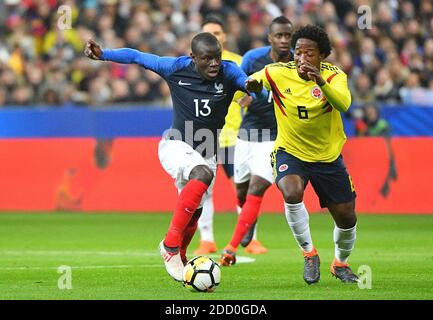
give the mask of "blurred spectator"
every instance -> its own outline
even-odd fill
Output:
[[[352,102],[357,105],[361,105],[374,101],[375,98],[370,78],[364,73],[361,73],[355,81],[355,84],[351,91],[352,95]]]
[[[111,98],[114,103],[121,103],[126,102],[130,99],[131,95],[127,81],[123,79],[115,79],[111,81],[110,80],[112,96]]]
[[[6,90],[4,88],[0,87],[0,107],[4,107],[7,103],[6,96]]]
[[[375,104],[369,103],[362,107],[362,113],[358,114],[358,118],[355,125],[356,129],[357,136],[383,136],[385,137],[390,136],[390,128],[388,122],[384,119],[380,117],[379,110]]]
[[[348,74],[355,105],[375,101],[389,103],[410,101],[432,106],[433,68],[433,4],[431,0],[403,1],[385,0],[380,1],[362,0],[250,0],[241,1],[229,0],[162,0],[148,1],[126,0],[6,0],[0,2],[0,90],[5,96],[0,101],[4,105],[23,105],[30,104],[55,105],[102,106],[120,102],[141,105],[171,104],[158,75],[142,69],[129,69],[113,63],[108,66],[82,58],[83,44],[90,36],[108,47],[131,47],[139,50],[172,56],[189,55],[189,43],[193,35],[199,31],[203,16],[212,13],[225,17],[227,32],[227,49],[242,54],[252,48],[267,45],[266,26],[277,15],[284,14],[294,23],[295,27],[309,23],[323,25],[329,33],[334,48],[328,60],[340,67]],[[71,9],[71,28],[59,29],[59,17],[57,10],[61,4]],[[359,26],[360,16],[357,9],[362,5],[370,5],[372,16],[372,28]]]
[[[379,70],[376,76],[375,87],[374,85],[373,91],[376,100],[380,102],[396,102],[399,100],[399,96],[398,91],[387,69],[383,69],[385,68]]]
[[[13,103],[16,105],[21,106],[27,106],[33,103],[33,91],[30,87],[23,85],[19,85],[13,89],[12,94]]]

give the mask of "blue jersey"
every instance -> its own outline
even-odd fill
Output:
[[[183,140],[204,156],[209,157],[216,153],[217,142],[220,129],[224,126],[226,114],[235,92],[239,90],[246,91],[245,86],[247,75],[234,63],[227,61],[223,61],[218,76],[212,80],[204,79],[197,71],[195,65],[190,57],[182,56],[177,58],[171,57],[161,57],[153,54],[145,53],[133,49],[123,48],[124,49],[103,50],[102,59],[123,63],[135,63],[157,73],[167,81],[170,89],[173,106],[173,120],[171,129],[166,134],[166,138]],[[208,148],[211,141],[213,148],[211,153],[203,148]]]
[[[277,135],[277,123],[275,118],[274,107],[272,96],[272,92],[268,92],[266,97],[262,96],[253,101],[244,117],[240,128],[245,130],[240,131],[239,138],[243,140],[258,141],[275,140]],[[243,56],[241,67],[244,72],[248,75],[252,74],[263,69],[266,65],[274,63],[270,56],[271,46],[267,46],[250,50]],[[261,130],[268,130],[270,136],[266,136],[261,133],[267,133]]]

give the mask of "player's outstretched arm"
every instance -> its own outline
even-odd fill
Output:
[[[145,59],[143,56],[146,54],[134,49],[127,48],[115,49],[108,49],[102,50],[101,46],[92,39],[89,39],[86,43],[84,54],[88,57],[94,60],[105,60],[112,61],[125,64],[129,64],[133,63],[142,64]],[[154,55],[150,56],[158,57]]]
[[[111,61],[124,64],[137,64],[145,68],[153,71],[164,77],[171,73],[176,66],[176,58],[172,57],[161,57],[154,54],[142,52],[138,50],[129,48],[109,49],[102,49],[100,45],[90,38],[86,43],[86,47],[84,52],[86,56],[92,59],[97,60]]]

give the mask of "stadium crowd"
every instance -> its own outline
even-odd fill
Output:
[[[132,0],[5,0],[0,2],[0,106],[23,106],[46,105],[55,107],[70,106],[104,106],[118,104],[150,105],[172,107],[167,84],[157,75],[134,65],[104,64],[87,59],[83,54],[85,41],[90,37],[107,47],[130,47],[160,55],[176,56],[189,53],[190,38],[200,31],[202,18],[211,13],[223,17],[228,35],[227,48],[242,55],[249,49],[266,45],[267,26],[273,18],[283,14],[289,18],[295,26],[314,24],[323,26],[331,37],[333,52],[327,60],[339,66],[349,75],[353,104],[414,102],[430,104],[433,96],[433,2],[429,0],[404,1],[394,0],[370,1],[366,0],[273,0],[156,0],[152,1]],[[71,25],[67,24],[70,7]],[[371,12],[371,26],[369,22]]]

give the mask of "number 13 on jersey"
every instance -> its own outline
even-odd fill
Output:
[[[209,103],[210,99],[194,99],[195,109],[195,116],[197,117],[201,116],[206,117],[210,115],[211,113],[211,109],[209,105]]]

